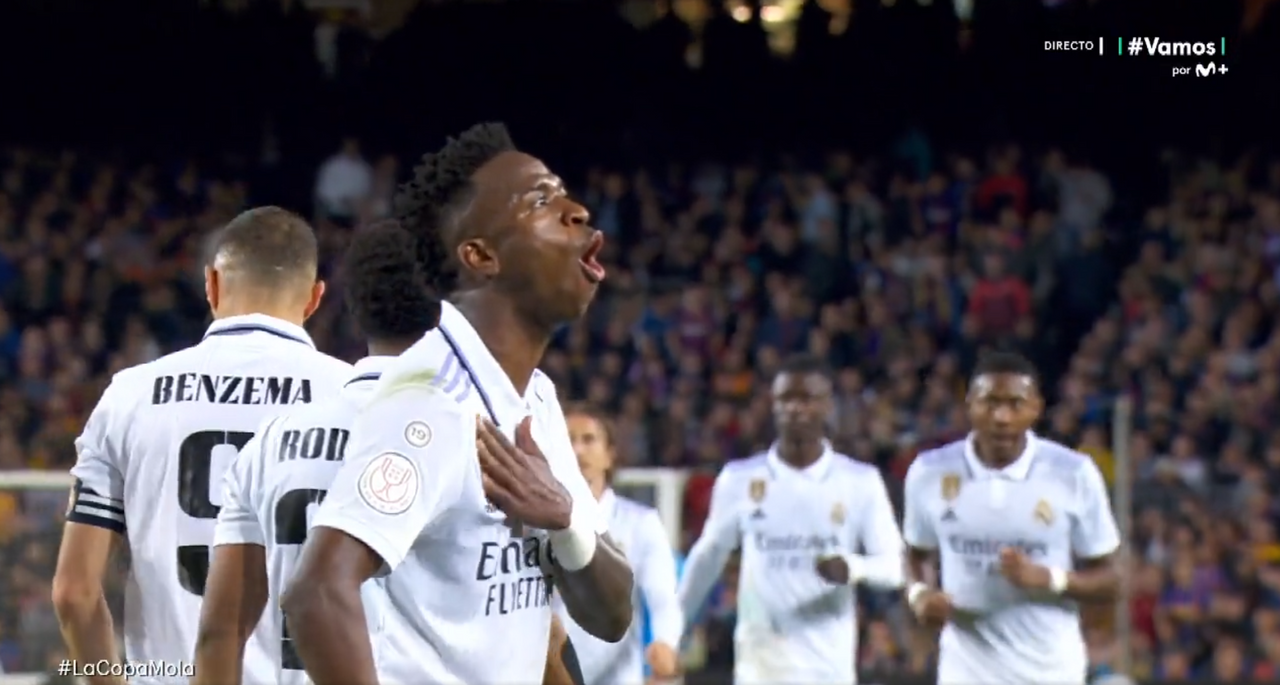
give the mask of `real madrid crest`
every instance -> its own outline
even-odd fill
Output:
[[[842,503],[835,503],[831,510],[830,517],[832,523],[836,525],[841,525],[844,523],[846,516],[846,511]]]
[[[961,479],[959,474],[951,473],[943,476],[941,483],[941,495],[944,500],[948,502],[952,502],[957,498],[961,488]]]
[[[749,498],[755,503],[760,503],[764,498],[766,491],[766,481],[762,479],[754,479],[750,482],[749,491]]]
[[[1039,500],[1033,511],[1033,515],[1036,521],[1046,526],[1052,525],[1054,518],[1054,513],[1052,507],[1047,501],[1043,500]]]

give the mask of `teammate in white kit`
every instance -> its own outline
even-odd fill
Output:
[[[677,577],[674,551],[659,514],[653,507],[617,495],[610,485],[616,454],[612,430],[607,418],[595,409],[581,405],[571,405],[566,408],[566,419],[579,466],[607,518],[611,537],[626,553],[634,573],[638,599],[642,596],[648,609],[654,639],[647,649],[642,649],[641,618],[638,611],[626,638],[617,643],[609,643],[593,637],[566,616],[563,621],[577,649],[586,685],[642,685],[645,681],[644,664],[648,663],[653,677],[662,681],[678,676],[678,647],[684,626],[676,591]]]
[[[821,360],[806,356],[789,359],[773,382],[772,395],[779,440],[767,453],[728,463],[715,480],[708,520],[687,558],[679,592],[684,614],[691,618],[697,613],[733,550],[741,544],[742,555],[737,608],[735,682],[741,685],[785,683],[856,683],[857,624],[854,585],[861,583],[888,590],[902,586],[903,543],[882,477],[877,468],[833,451],[824,434],[834,408],[830,376]]]
[[[278,609],[285,582],[290,578],[307,533],[310,515],[323,499],[347,452],[352,424],[386,365],[436,325],[441,305],[427,295],[426,280],[415,262],[413,238],[395,224],[383,224],[363,228],[354,235],[343,266],[348,307],[368,341],[369,356],[357,362],[340,393],[269,420],[231,466],[224,480],[223,503],[214,536],[214,551],[195,653],[196,677],[192,685],[230,685],[241,682],[243,655],[251,634],[262,619],[271,638],[265,649],[273,658],[268,672],[246,673],[244,681],[286,684],[308,682]],[[367,594],[377,604],[377,593],[367,585]],[[370,624],[376,626],[376,612],[371,608]]]
[[[159,660],[172,664],[188,661],[193,651],[225,471],[265,418],[334,394],[351,375],[351,365],[318,352],[302,325],[320,303],[325,284],[317,279],[317,244],[311,228],[300,218],[279,208],[265,207],[244,212],[225,227],[215,241],[212,261],[205,269],[206,295],[215,319],[198,345],[116,373],[76,442],[77,462],[71,472],[75,478],[54,581],[54,603],[71,657],[82,663],[120,659],[101,583],[117,536],[128,540],[132,563],[125,596],[124,651],[129,661]],[[95,682],[122,682],[120,678],[98,677]]]
[[[1044,407],[1033,365],[1013,353],[996,353],[981,359],[970,383],[968,406],[973,432],[966,439],[921,454],[910,467],[905,484],[904,536],[909,547],[911,582],[907,592],[908,602],[921,622],[941,629],[938,681],[942,685],[993,683],[1048,685],[1082,685],[1086,678],[1086,656],[1076,601],[1094,603],[1114,601],[1120,580],[1112,558],[1120,543],[1102,475],[1088,456],[1031,433]],[[935,560],[941,564],[941,583],[936,587],[929,578]]]
[[[625,635],[632,619],[632,575],[624,557],[604,537],[605,521],[578,469],[554,386],[535,369],[556,329],[584,314],[604,274],[596,259],[603,238],[588,226],[586,209],[567,198],[563,183],[538,160],[514,149],[504,126],[493,124],[474,127],[424,159],[397,199],[399,219],[418,241],[420,262],[443,302],[440,325],[392,363],[353,428],[348,458],[330,488],[283,601],[292,637],[309,675],[319,685],[361,685],[375,683],[522,683],[546,668],[553,582],[575,620],[597,637],[617,641]],[[384,575],[389,607],[375,663],[361,603],[359,586],[374,575]]]

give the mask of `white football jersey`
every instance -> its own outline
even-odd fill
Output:
[[[726,464],[714,483],[710,510],[701,535],[687,557],[679,592],[685,615],[695,614],[711,586],[719,577],[730,551],[742,545],[737,608],[735,681],[741,685],[793,682],[832,684],[856,683],[857,626],[854,588],[834,585],[820,577],[814,568],[819,557],[858,553],[884,571],[864,577],[864,582],[894,587],[902,583],[902,539],[882,477],[875,467],[834,452],[828,445],[819,461],[802,470],[786,465],[772,448],[768,453]]]
[[[265,547],[270,593],[268,604],[250,645],[269,656],[270,661],[246,662],[244,682],[300,685],[310,682],[288,634],[279,603],[287,582],[292,576],[308,531],[308,525],[345,458],[354,418],[371,395],[382,370],[394,357],[377,356],[360,360],[338,396],[287,412],[266,422],[228,470],[223,485],[223,500],[214,535],[214,545],[251,544]],[[380,598],[372,580],[363,593],[371,632],[378,633],[377,617]]]
[[[999,551],[1011,546],[1022,550],[1033,562],[1053,568],[1070,569],[1074,558],[1100,558],[1117,551],[1120,541],[1102,476],[1090,457],[1029,433],[1025,452],[1005,470],[990,470],[979,461],[968,438],[921,454],[909,468],[905,486],[904,537],[912,547],[939,551],[942,589],[951,596],[956,613],[940,635],[939,681],[945,685],[972,683],[1046,683],[1054,685],[1082,685],[1085,681],[1087,661],[1076,604],[1057,596],[1038,596],[1015,588],[999,573]]]
[[[312,525],[340,529],[365,543],[384,559],[387,602],[381,643],[377,648],[379,680],[384,683],[517,683],[544,671],[550,634],[552,585],[547,566],[551,553],[545,532],[509,528],[504,515],[488,503],[483,491],[476,447],[477,416],[487,416],[512,438],[517,424],[532,414],[532,433],[556,475],[574,498],[574,506],[604,531],[604,520],[578,467],[553,384],[537,371],[522,398],[476,332],[457,309],[446,303],[438,326],[386,368],[373,397],[355,422],[347,457]]]
[[[600,499],[601,513],[607,518],[610,537],[624,552],[633,569],[636,595],[634,601],[636,613],[629,631],[622,641],[610,644],[591,635],[570,618],[562,602],[557,601],[557,610],[575,649],[586,685],[642,685],[645,681],[641,608],[647,606],[654,640],[678,648],[683,628],[683,616],[676,594],[677,577],[675,556],[666,530],[656,508],[616,495],[611,488]]]
[[[123,628],[126,657],[131,661],[157,660],[174,663],[189,661],[193,654],[216,519],[222,502],[221,484],[224,473],[264,419],[319,398],[333,397],[351,375],[351,365],[318,352],[302,327],[266,315],[244,315],[214,321],[199,344],[117,373],[97,404],[76,443],[77,461],[71,472],[76,479],[66,520],[101,527],[123,534],[128,540],[132,564],[126,588]],[[246,660],[264,657],[250,652]]]

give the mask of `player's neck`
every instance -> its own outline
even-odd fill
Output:
[[[778,457],[785,463],[797,469],[807,468],[817,462],[821,457],[824,451],[824,445],[822,441],[813,441],[803,440],[787,441],[783,440],[778,443],[777,450]]]
[[[414,341],[405,342],[379,341],[369,340],[367,348],[368,356],[398,356],[414,344]]]
[[[478,289],[457,294],[449,299],[472,326],[519,393],[523,395],[537,366],[550,342],[551,332],[529,321],[519,313],[515,304],[511,299],[485,289]]]
[[[229,300],[225,299],[216,310],[212,312],[215,321],[237,316],[256,315],[267,316],[285,321],[301,327],[304,323],[305,318],[298,307],[286,307],[275,304],[265,305],[259,302]]]
[[[980,436],[975,436],[973,440],[973,448],[979,462],[990,469],[1001,470],[1016,462],[1026,449],[1026,436],[1021,437],[1010,455],[1000,455],[984,445]]]

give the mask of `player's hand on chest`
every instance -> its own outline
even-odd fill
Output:
[[[515,526],[523,524],[547,530],[560,530],[568,527],[572,510],[572,497],[554,474],[549,461],[533,438],[533,418],[527,416],[515,429],[514,440],[507,438],[499,428],[486,418],[477,418],[477,449],[485,495],[494,506],[506,513]]]

